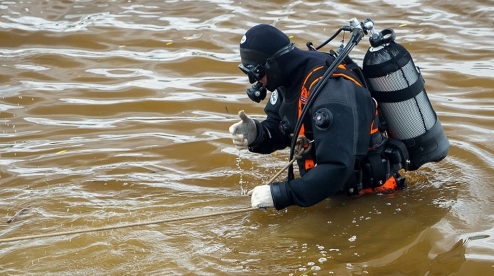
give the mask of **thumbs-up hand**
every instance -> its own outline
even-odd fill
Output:
[[[245,114],[244,110],[240,110],[238,114],[241,120],[237,123],[230,126],[229,131],[231,135],[234,145],[239,149],[246,149],[255,139],[257,135],[257,129],[255,121],[247,115]]]

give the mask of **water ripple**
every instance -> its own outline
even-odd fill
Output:
[[[98,58],[104,58],[117,57],[143,61],[175,61],[190,57],[205,57],[220,61],[239,61],[238,53],[213,52],[197,49],[181,49],[176,51],[172,51],[161,49],[146,51],[141,51],[113,50],[101,52],[102,51],[92,51],[80,49],[67,49],[45,48],[30,48],[28,49],[0,49],[0,57],[5,58],[26,58],[43,54],[52,54],[71,57]]]

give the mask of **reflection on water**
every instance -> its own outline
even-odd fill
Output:
[[[238,70],[238,42],[248,27],[258,23],[273,24],[287,32],[301,49],[309,41],[318,44],[353,17],[363,20],[370,16],[378,29],[393,28],[399,41],[410,51],[426,80],[427,92],[451,143],[449,156],[440,163],[428,164],[419,170],[407,173],[409,188],[391,196],[371,195],[357,199],[335,197],[309,208],[291,207],[284,211],[261,210],[160,224],[2,243],[0,247],[0,274],[103,275],[165,274],[178,275],[446,275],[488,275],[494,272],[494,187],[494,149],[492,119],[494,115],[492,33],[494,12],[489,1],[458,2],[414,1],[321,2],[293,1],[147,1],[145,5],[127,1],[13,1],[0,3],[0,198],[0,213],[6,218],[0,225],[0,239],[169,219],[247,208],[251,202],[244,192],[268,180],[287,163],[287,150],[264,156],[235,150],[226,131],[241,108],[258,120],[263,120],[263,106],[251,102],[244,93],[248,81]],[[368,45],[365,38],[351,55],[360,63]],[[28,205],[10,224],[6,222]],[[339,46],[340,37],[327,50]]]

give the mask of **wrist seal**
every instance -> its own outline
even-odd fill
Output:
[[[264,141],[265,134],[264,133],[265,129],[259,121],[255,120],[254,121],[256,125],[256,137],[253,142],[248,145],[249,148],[254,148],[260,144]]]
[[[285,208],[291,205],[290,200],[290,198],[286,190],[286,188],[287,182],[275,182],[270,185],[271,193],[273,199],[274,207],[278,210],[284,209]]]

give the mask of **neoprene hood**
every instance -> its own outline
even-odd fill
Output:
[[[241,61],[244,66],[253,65],[258,65],[266,62],[267,59],[271,57],[279,51],[290,44],[290,40],[287,35],[271,25],[261,24],[253,27],[246,32],[240,43],[240,53]],[[271,91],[273,91],[280,86],[282,82],[280,70],[276,59],[263,67],[267,77],[267,83],[266,88]]]

